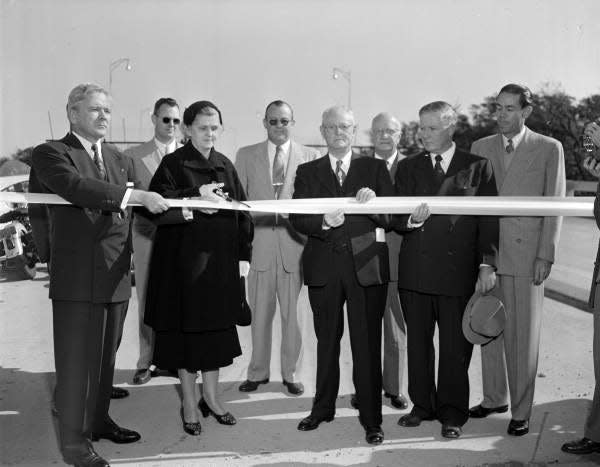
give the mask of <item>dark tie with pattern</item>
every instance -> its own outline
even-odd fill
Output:
[[[437,182],[441,184],[445,177],[445,173],[441,165],[441,161],[443,160],[442,156],[438,154],[438,155],[435,156],[435,163],[434,168],[435,178]]]
[[[342,168],[342,163],[344,163],[340,160],[336,160],[336,168],[335,173],[338,180],[340,186],[342,186],[346,177],[346,174]]]
[[[275,194],[276,199],[279,198],[280,193],[284,182],[284,172],[283,155],[282,157],[283,150],[281,146],[277,146],[272,169],[272,181],[273,187]]]
[[[505,149],[508,154],[510,154],[514,151],[514,147],[512,139],[508,139],[508,143]]]
[[[107,180],[107,175],[105,167],[102,159],[101,158],[99,153],[97,144],[93,144],[91,147],[93,152],[93,161],[97,168],[101,177],[103,180]]]

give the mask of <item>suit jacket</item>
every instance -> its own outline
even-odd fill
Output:
[[[389,282],[389,255],[386,242],[376,242],[375,230],[378,226],[388,230],[391,224],[389,215],[346,215],[344,224],[336,229],[322,230],[323,215],[312,215],[290,214],[292,225],[300,232],[309,236],[302,256],[305,284],[309,286],[321,286],[326,284],[330,278],[332,261],[334,253],[332,239],[336,234],[334,230],[343,229],[351,249],[358,281],[363,286],[382,284]],[[294,188],[293,198],[354,197],[360,188],[367,187],[375,191],[377,196],[391,196],[394,191],[385,162],[372,158],[353,155],[348,173],[341,190],[330,165],[329,156],[325,156],[298,166]]]
[[[498,241],[498,222],[496,217],[447,215],[432,215],[421,227],[406,231],[399,257],[398,287],[428,294],[452,296],[467,296],[473,293],[480,263],[494,265]],[[424,153],[405,159],[398,164],[395,181],[396,195],[401,196],[493,196],[497,194],[494,176],[490,162],[484,158],[462,151],[457,148],[441,185],[437,185],[430,156]],[[408,216],[398,216],[399,228],[407,225]]]
[[[153,139],[139,145],[128,148],[123,153],[132,158],[138,184],[137,189],[148,190],[151,180],[165,154],[158,148],[154,138]],[[155,229],[155,224],[142,216],[135,214],[133,224],[134,234],[147,236],[151,237]],[[175,150],[182,146],[180,143],[176,142]]]
[[[28,206],[28,213],[32,231],[33,237],[37,252],[41,262],[46,263],[50,261],[50,218],[48,205],[42,204],[36,204],[30,203]],[[38,193],[43,192],[43,188],[37,176],[34,167],[30,169],[28,191],[31,193]]]
[[[396,282],[398,279],[398,259],[403,237],[401,234],[393,230],[386,231],[386,242],[388,246],[390,262],[390,282]],[[395,184],[395,176],[398,166],[400,153],[398,153],[389,171],[389,173],[392,183]]]
[[[127,181],[136,182],[132,161],[112,146],[102,143],[101,150],[109,182],[102,180],[92,159],[74,134],[68,134],[61,141],[42,144],[34,149],[32,157],[33,166],[40,183],[40,191],[44,193],[54,193],[66,199],[72,205],[52,205],[49,209],[51,221],[51,253],[50,298],[56,300],[108,303],[128,300],[131,293],[129,273],[131,252],[130,219],[129,211],[121,212],[120,205],[125,194]]]
[[[488,158],[493,166],[499,196],[565,196],[565,164],[562,144],[555,139],[536,133],[526,127],[524,136],[516,149],[510,167],[505,167],[505,151],[501,135],[499,134],[483,138],[473,143],[472,152]],[[534,259],[539,258],[554,262],[559,239],[560,228],[562,221],[562,217],[515,217],[501,217],[499,223],[500,229],[498,266],[498,273],[517,276],[533,276]]]
[[[294,272],[300,270],[300,258],[307,238],[295,230],[285,215],[253,212],[252,215],[255,228],[255,232],[252,249],[252,268],[259,271],[265,271],[275,266],[272,251],[274,245],[278,245],[285,271]],[[260,143],[240,148],[237,153],[235,166],[242,186],[249,200],[262,200],[275,199],[271,176],[272,168],[270,167],[267,149],[267,140]],[[294,189],[294,182],[298,165],[313,160],[320,155],[318,151],[290,141],[290,152],[284,182],[278,199],[291,199]]]
[[[594,269],[588,305],[593,308],[599,305],[595,303],[596,294],[596,290],[600,281],[600,242],[599,242],[596,259],[594,265]],[[594,215],[597,225],[600,229],[600,184],[599,182],[594,203]]]

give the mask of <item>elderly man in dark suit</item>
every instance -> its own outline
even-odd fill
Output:
[[[481,216],[437,215],[429,217],[428,207],[423,205],[410,216],[399,216],[399,228],[406,230],[399,256],[398,288],[407,325],[408,381],[409,395],[414,405],[410,413],[401,417],[398,423],[405,427],[419,426],[422,420],[438,419],[442,424],[442,437],[457,438],[461,435],[461,428],[468,418],[469,387],[468,370],[473,347],[463,335],[461,323],[464,309],[476,287],[484,293],[492,289],[495,283],[494,263],[498,240],[498,223],[496,218]],[[448,103],[437,101],[423,106],[419,111],[420,123],[419,134],[426,151],[399,163],[395,179],[397,196],[493,196],[497,194],[491,165],[487,159],[458,150],[452,139],[457,119],[455,110]],[[435,382],[435,356],[432,342],[436,321],[439,333],[439,362],[437,388]]]
[[[144,315],[150,258],[156,229],[155,223],[141,215],[135,214],[132,224],[133,255],[135,268],[136,292],[138,300],[138,313],[139,355],[133,380],[133,384],[144,384],[151,380],[153,367],[152,360],[154,344],[154,331],[144,323]],[[138,184],[137,188],[147,190],[151,180],[162,159],[165,155],[173,152],[181,146],[177,139],[177,129],[181,120],[179,107],[175,99],[162,97],[156,101],[151,119],[154,127],[154,138],[140,145],[129,148],[123,152],[133,159],[134,166]]]
[[[57,385],[56,392],[61,450],[66,464],[85,467],[102,467],[110,464],[95,452],[90,442],[104,438],[117,443],[130,443],[141,439],[137,432],[119,427],[108,415],[116,349],[122,329],[121,325],[131,291],[129,273],[131,252],[130,213],[126,208],[128,201],[141,204],[153,213],[168,210],[168,203],[159,194],[133,189],[128,185],[135,180],[132,161],[103,141],[110,122],[111,100],[108,92],[95,84],[83,84],[75,87],[69,95],[67,106],[70,131],[61,141],[43,144],[33,149],[33,166],[40,183],[40,192],[59,194],[72,205],[50,205],[51,245],[50,261],[51,270],[49,295],[52,301],[55,363]]]
[[[388,216],[374,215],[346,215],[339,209],[322,215],[290,215],[291,222],[298,231],[309,236],[303,253],[304,280],[308,288],[317,339],[317,363],[316,392],[310,415],[299,422],[298,429],[304,431],[316,429],[322,421],[333,421],[340,374],[339,365],[340,341],[343,331],[343,307],[346,303],[354,370],[353,377],[359,409],[359,419],[366,432],[366,442],[379,445],[383,440],[381,405],[381,331],[389,274],[389,260],[384,230],[388,225]],[[327,144],[328,155],[299,166],[296,174],[294,198],[354,197],[364,203],[375,196],[390,196],[394,190],[384,162],[368,157],[356,157],[350,148],[356,132],[354,114],[344,107],[333,107],[323,112],[321,133]]]

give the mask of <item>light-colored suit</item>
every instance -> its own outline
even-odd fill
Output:
[[[533,285],[534,264],[537,257],[554,263],[562,217],[501,217],[499,221],[499,251],[497,263],[498,282],[495,290],[502,297],[507,313],[507,321],[503,335],[482,347],[483,406],[489,408],[507,404],[506,376],[508,376],[512,416],[513,420],[528,420],[531,414],[537,369],[544,290],[543,284],[537,286]],[[501,135],[495,135],[480,139],[473,144],[471,152],[491,159],[496,179],[499,196],[564,196],[566,183],[564,154],[561,143],[554,139],[534,132],[526,127],[523,138],[516,148],[510,165],[506,167],[506,153]]]
[[[150,258],[156,228],[153,222],[139,215],[135,215],[132,226],[133,254],[135,271],[136,291],[138,302],[140,354],[136,365],[138,369],[147,369],[151,365],[154,343],[154,334],[152,329],[144,323],[144,315]],[[129,148],[123,152],[133,159],[136,176],[139,183],[138,189],[147,190],[154,174],[165,154],[157,145],[154,139],[140,145]],[[180,148],[180,143],[176,142],[175,149]]]
[[[383,389],[386,393],[397,396],[402,393],[402,384],[405,364],[406,346],[406,326],[400,302],[398,290],[398,268],[399,254],[403,236],[394,231],[390,231],[385,233],[388,246],[390,263],[390,280],[388,287],[386,306],[383,321]],[[394,182],[399,160],[406,157],[398,152],[389,170],[392,182]]]
[[[269,378],[272,335],[272,322],[276,308],[276,297],[279,302],[282,327],[281,350],[281,366],[282,378],[288,382],[294,382],[294,375],[301,348],[301,335],[297,312],[297,302],[303,280],[300,261],[306,238],[295,230],[288,221],[287,216],[262,213],[251,213],[255,225],[251,265],[248,281],[249,304],[252,310],[252,355],[248,370],[247,380],[259,381]],[[268,157],[267,140],[257,144],[240,148],[236,156],[236,168],[239,178],[249,200],[261,200],[276,199],[271,178],[272,169]],[[320,155],[317,151],[291,141],[284,182],[278,199],[292,199],[296,169],[298,165],[312,160]]]

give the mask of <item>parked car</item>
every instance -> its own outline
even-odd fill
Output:
[[[33,279],[36,274],[36,265],[39,260],[32,233],[26,203],[11,203],[0,200],[0,267],[5,271],[14,271],[24,279]],[[0,176],[0,192],[27,192],[29,175]]]

